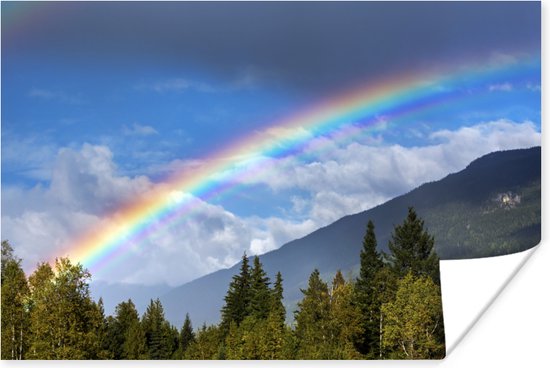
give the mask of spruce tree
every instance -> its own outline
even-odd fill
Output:
[[[251,273],[251,283],[250,302],[248,310],[248,315],[255,317],[257,319],[267,319],[270,309],[272,300],[269,286],[270,282],[263,268],[258,256],[255,256],[253,266]]]
[[[142,318],[142,324],[145,336],[149,359],[156,360],[161,360],[170,359],[173,352],[172,348],[173,348],[170,338],[170,326],[165,319],[162,305],[158,297],[155,301],[151,300],[147,309]]]
[[[225,300],[225,304],[222,309],[222,320],[220,326],[224,335],[229,331],[230,322],[234,322],[238,325],[242,322],[248,313],[251,297],[251,278],[248,260],[245,252],[241,262],[240,273],[233,276],[227,293],[224,299]]]
[[[195,335],[189,315],[190,314],[186,314],[185,320],[180,332],[179,343],[179,347],[181,354],[182,358],[185,352],[191,343],[195,340]]]
[[[272,301],[271,310],[277,317],[280,322],[281,320],[284,325],[286,316],[286,311],[283,302],[283,281],[281,273],[277,271],[275,282],[272,291]]]
[[[108,339],[110,344],[109,349],[113,355],[113,359],[128,359],[125,353],[124,346],[129,333],[130,328],[137,322],[139,322],[139,315],[137,310],[131,299],[128,299],[128,301],[119,303],[115,309],[115,317],[108,322]]]
[[[361,325],[363,332],[358,338],[356,342],[356,347],[360,353],[367,355],[374,356],[379,355],[379,339],[380,329],[379,325],[380,301],[378,295],[378,289],[375,278],[377,274],[383,266],[382,258],[380,254],[377,250],[377,242],[374,230],[375,228],[373,222],[369,220],[363,242],[362,249],[360,255],[360,272],[355,284],[354,292],[354,298],[355,302],[362,312],[362,317]]]
[[[139,320],[134,320],[129,327],[126,336],[123,346],[123,355],[125,359],[134,360],[138,360],[149,359],[148,351],[146,343],[146,337],[140,322]]]
[[[298,309],[295,313],[296,329],[295,331],[298,343],[297,359],[327,359],[330,355],[330,303],[328,287],[326,283],[321,280],[319,272],[316,268],[309,277],[307,289],[301,290],[304,295],[303,299],[298,304]]]
[[[402,225],[395,226],[391,239],[388,245],[391,252],[391,258],[393,265],[393,269],[399,277],[404,277],[409,271],[415,276],[426,276],[431,277],[434,282],[439,285],[439,259],[434,248],[434,238],[424,228],[424,221],[416,215],[414,208],[409,207],[407,216]]]

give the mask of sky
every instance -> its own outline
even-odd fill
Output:
[[[236,263],[244,253],[262,254],[349,214],[366,210],[425,183],[463,169],[474,159],[492,151],[541,145],[540,2],[310,3],[128,3],[84,2],[64,3],[2,2],[1,222],[2,238],[10,241],[28,273],[40,262],[67,255],[88,235],[124,221],[124,208],[144,200],[177,177],[195,177],[202,167],[215,166],[212,159],[231,161],[210,179],[220,189],[210,196],[189,187],[170,188],[172,219],[167,225],[154,216],[145,223],[145,235],[115,244],[115,250],[97,259],[79,258],[92,272],[94,280],[143,284],[165,283],[174,286]],[[399,100],[395,105],[380,105],[365,115],[344,115],[332,129],[319,131],[308,125],[283,125],[298,114],[327,106],[347,92],[386,84],[398,75],[418,79],[423,75],[439,77],[427,80],[429,93]],[[266,135],[282,146],[281,137],[301,136],[300,144],[289,149],[253,151],[245,157],[223,157],[224,148]],[[184,213],[174,210],[191,200],[193,209]],[[234,169],[247,175],[233,175]]]

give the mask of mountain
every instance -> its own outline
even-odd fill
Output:
[[[408,193],[369,210],[345,217],[300,239],[289,242],[278,249],[259,256],[266,272],[273,280],[277,271],[281,271],[283,278],[285,305],[290,316],[297,302],[302,296],[299,288],[305,288],[309,274],[317,267],[327,281],[339,269],[350,276],[357,272],[362,239],[369,219],[374,222],[380,250],[385,251],[394,226],[401,223],[405,217],[409,206],[414,206],[418,214],[422,217],[429,232],[434,235],[437,251],[442,259],[478,258],[513,253],[533,247],[540,241],[541,225],[541,151],[540,146],[528,149],[495,152],[477,159],[465,169],[438,181],[424,184]],[[218,271],[172,289],[161,297],[167,318],[179,327],[182,323],[185,313],[189,314],[196,327],[204,322],[217,324],[225,294],[232,276],[238,272],[240,263],[230,268]]]

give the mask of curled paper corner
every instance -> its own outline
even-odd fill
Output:
[[[518,253],[493,257],[457,260],[444,260],[440,261],[441,288],[446,340],[446,353],[448,357],[466,336],[476,323],[484,314],[518,272],[541,245],[540,244],[532,248]]]

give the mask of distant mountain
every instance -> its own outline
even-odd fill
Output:
[[[526,149],[495,152],[475,160],[465,169],[436,182],[427,183],[405,194],[367,211],[345,217],[300,239],[292,241],[260,257],[265,270],[272,280],[277,271],[281,271],[284,280],[285,302],[289,316],[302,296],[299,288],[305,287],[310,273],[317,267],[327,280],[339,269],[349,276],[357,272],[362,239],[369,218],[374,222],[380,250],[385,251],[394,226],[401,223],[405,217],[409,206],[413,206],[424,220],[429,232],[435,237],[437,251],[442,259],[475,258],[507,254],[524,250],[534,246],[540,241],[541,220],[541,147]],[[188,312],[196,327],[204,322],[217,324],[225,293],[232,276],[237,273],[240,265],[218,271],[172,289],[161,297],[167,318],[179,327]]]

